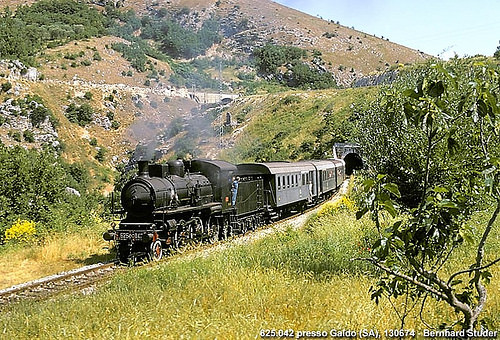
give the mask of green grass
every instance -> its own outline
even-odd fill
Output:
[[[350,260],[367,253],[363,242],[373,230],[368,219],[356,221],[352,211],[327,208],[327,212],[311,218],[308,225],[300,231],[287,230],[246,245],[237,245],[199,257],[177,255],[162,263],[129,270],[118,274],[107,284],[88,297],[77,294],[61,296],[49,301],[25,302],[10,306],[0,314],[0,338],[45,338],[139,339],[157,337],[167,339],[241,339],[258,338],[260,329],[318,330],[374,328],[380,330],[398,328],[400,321],[385,299],[377,306],[370,298],[368,290],[376,279],[377,273],[365,263]],[[495,293],[499,288],[499,269],[495,268],[494,279],[488,288],[490,295],[486,310],[482,315],[498,329],[500,323],[500,298]],[[442,303],[431,303],[426,311],[427,320],[436,323],[453,319],[454,313]],[[407,319],[407,328],[421,330],[425,327],[418,320],[418,311],[414,311]],[[494,253],[500,249],[497,227],[488,250]],[[477,222],[484,221],[485,215],[477,217]],[[458,255],[469,255],[467,251]]]
[[[288,91],[283,93],[249,97],[231,107],[231,113],[238,121],[243,122],[244,131],[236,141],[235,146],[221,154],[222,158],[232,160],[236,162],[244,161],[267,160],[309,159],[332,152],[331,148],[334,142],[346,141],[346,121],[353,111],[352,104],[367,101],[377,92],[375,88],[358,88],[358,89],[305,91]]]

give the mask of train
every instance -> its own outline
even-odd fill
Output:
[[[306,209],[317,204],[332,195],[346,178],[346,163],[340,159],[306,160],[295,162],[278,161],[273,162],[234,164],[221,160],[196,159],[188,161],[173,160],[163,164],[151,164],[144,160],[138,161],[138,174],[123,186],[120,196],[122,208],[119,212],[122,217],[117,225],[103,234],[105,241],[114,241],[118,260],[124,263],[129,263],[145,257],[153,261],[160,260],[166,252],[190,243],[205,242],[215,242],[238,234],[242,234]]]

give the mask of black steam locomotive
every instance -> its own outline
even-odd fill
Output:
[[[117,254],[120,261],[127,262],[146,255],[153,260],[159,260],[163,255],[164,249],[175,248],[187,243],[203,241],[212,242],[251,230],[279,219],[296,211],[300,211],[322,200],[333,193],[345,179],[345,165],[342,160],[336,159],[303,161],[292,163],[286,162],[253,163],[236,165],[220,160],[200,160],[187,161],[171,161],[166,164],[149,164],[145,161],[139,161],[139,174],[123,186],[121,194],[121,203],[125,216],[116,228],[107,231],[103,236],[106,241],[116,241]]]

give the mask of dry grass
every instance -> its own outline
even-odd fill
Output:
[[[110,258],[109,251],[109,244],[103,240],[99,233],[95,232],[82,234],[60,235],[52,236],[46,239],[42,244],[34,246],[25,246],[11,247],[1,253],[0,260],[0,289],[24,282],[36,279],[59,272],[79,267],[85,264],[95,263]]]
[[[401,322],[386,299],[377,305],[370,299],[368,289],[376,280],[377,273],[362,263],[349,260],[364,251],[357,243],[369,227],[369,220],[356,221],[352,213],[344,210],[333,217],[327,214],[312,220],[308,227],[299,231],[288,230],[248,245],[238,245],[205,257],[189,258],[177,256],[161,264],[132,269],[115,277],[109,284],[90,296],[73,295],[42,302],[27,302],[10,307],[0,317],[0,334],[9,338],[21,337],[52,338],[138,339],[157,337],[168,339],[244,339],[258,338],[261,329],[323,330],[340,329],[359,330],[363,328],[377,329],[381,332],[385,329],[399,328]],[[500,297],[496,293],[500,289],[499,270],[495,268],[493,281],[488,287],[490,294],[486,309],[482,315],[494,330],[499,326]],[[426,320],[434,325],[456,319],[454,312],[441,303],[430,302],[425,309]],[[423,325],[419,320],[417,307],[407,317],[405,327],[422,333]],[[498,243],[492,243],[489,253],[498,251]]]

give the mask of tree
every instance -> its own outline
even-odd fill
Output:
[[[486,63],[469,60],[455,60],[448,63],[431,64],[404,77],[391,88],[386,89],[361,121],[359,138],[369,159],[371,174],[363,183],[364,198],[358,218],[369,212],[375,222],[376,236],[370,256],[360,259],[372,263],[385,273],[372,290],[372,298],[377,302],[382,296],[395,297],[405,295],[415,303],[420,302],[422,310],[429,297],[444,301],[462,315],[461,322],[463,329],[471,330],[476,326],[487,299],[486,285],[491,278],[490,267],[500,262],[500,258],[485,259],[485,245],[500,211],[500,138],[498,120],[500,113],[498,80],[500,79],[498,69]],[[466,267],[446,276],[442,270],[453,254],[471,236],[466,220],[485,203],[492,204],[491,215],[482,230],[476,246],[476,254]],[[409,305],[405,304],[405,312],[401,316],[402,325]]]
[[[496,51],[495,51],[493,56],[497,59],[500,59],[500,45],[498,46],[497,47]],[[499,40],[499,44],[500,44],[500,42]]]
[[[84,126],[91,122],[94,114],[94,110],[89,104],[85,103],[79,106],[71,103],[66,110],[66,116],[70,122],[79,124],[80,126]]]

